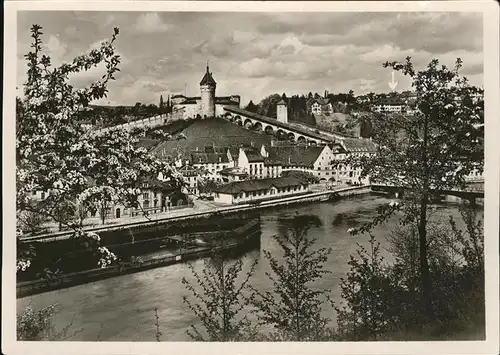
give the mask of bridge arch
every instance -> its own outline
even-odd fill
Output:
[[[300,136],[297,138],[297,142],[302,143],[306,143],[306,138],[304,136]]]
[[[244,127],[248,129],[252,127],[253,125],[253,123],[251,119],[246,119],[244,122]]]
[[[295,134],[292,132],[288,132],[287,135],[287,139],[292,142],[295,141]]]
[[[253,129],[256,131],[261,131],[263,130],[263,126],[262,123],[258,122],[257,122],[253,125]]]
[[[234,122],[241,126],[242,125],[243,125],[241,117],[238,115],[233,117],[234,119],[234,121],[232,122]]]
[[[265,133],[271,135],[274,133],[274,130],[272,126],[269,125],[265,127]]]
[[[316,146],[317,144],[317,142],[313,140],[307,140],[307,144],[311,146]]]
[[[284,130],[280,129],[279,128],[276,132],[276,137],[277,135],[278,140],[284,140],[288,137],[287,136]]]

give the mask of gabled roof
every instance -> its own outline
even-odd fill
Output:
[[[347,151],[351,153],[358,152],[363,152],[376,153],[377,149],[376,146],[371,140],[362,138],[357,139],[355,138],[344,138],[341,143]]]
[[[243,150],[245,153],[249,162],[262,162],[264,161],[264,157],[260,154],[260,150],[256,149],[258,148],[250,147],[246,147],[248,148],[243,148]]]
[[[324,148],[326,147],[322,146],[281,146],[277,147],[271,147],[267,148],[269,155],[268,160],[275,164],[280,163],[284,166],[293,166],[312,167],[317,160]]]
[[[276,104],[279,105],[287,105],[287,102],[283,99],[282,99]]]
[[[224,163],[228,163],[229,161],[228,155],[225,153],[212,153],[198,152],[195,152],[191,153],[191,158],[192,164],[208,164],[213,163],[211,164]]]
[[[206,72],[200,83],[200,86],[205,85],[211,85],[215,86],[216,84],[215,80],[213,79],[212,74],[209,70],[209,66],[207,64],[206,71]]]
[[[284,177],[276,178],[258,179],[248,180],[232,182],[228,184],[222,186],[213,190],[216,192],[228,194],[238,194],[243,191],[245,192],[260,191],[267,190],[273,186],[278,188],[295,187],[293,186],[307,185],[307,182],[301,178],[295,177]]]
[[[328,98],[316,98],[312,100],[312,103],[316,103],[315,102],[322,106],[327,105],[330,103],[330,99]]]

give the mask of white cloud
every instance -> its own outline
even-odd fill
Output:
[[[67,49],[67,45],[66,45],[59,40],[58,36],[52,35],[50,35],[46,45],[47,47],[47,51],[50,55],[52,63],[52,65],[57,66],[61,64],[63,60],[63,58],[66,53]]]
[[[146,13],[140,15],[137,20],[133,26],[136,31],[140,33],[152,33],[165,32],[167,31],[172,27],[168,24],[164,23],[160,17],[157,13]]]

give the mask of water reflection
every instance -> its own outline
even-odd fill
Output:
[[[73,320],[72,329],[84,329],[79,333],[75,334],[69,339],[89,341],[155,341],[154,308],[158,307],[163,341],[181,341],[190,340],[184,331],[192,324],[200,324],[182,301],[182,296],[190,296],[181,283],[183,276],[192,281],[192,276],[186,264],[178,264],[170,266],[95,282],[70,288],[24,298],[17,301],[17,307],[24,307],[32,300],[38,308],[54,302],[59,303],[62,309],[55,321],[60,328]],[[368,242],[368,237],[364,235],[351,236],[346,230],[367,221],[376,214],[377,206],[391,201],[383,197],[366,196],[353,199],[347,199],[336,202],[294,206],[266,210],[261,213],[261,224],[262,232],[260,248],[232,257],[243,260],[244,272],[255,260],[259,261],[254,275],[251,280],[252,284],[260,290],[270,290],[271,285],[265,274],[270,268],[261,251],[265,249],[278,256],[281,252],[273,236],[282,233],[298,221],[309,224],[311,237],[317,238],[317,246],[331,248],[332,253],[326,265],[327,269],[331,271],[322,281],[320,288],[331,289],[333,299],[340,302],[339,278],[344,276],[349,268],[348,261],[350,255],[355,253],[357,242],[365,246]],[[389,228],[398,221],[396,215],[372,231],[381,245],[382,252],[387,245],[386,238]],[[450,215],[454,217],[461,228],[460,215],[455,206],[441,206],[436,209],[436,218],[446,218]],[[198,272],[204,268],[203,260],[196,260],[191,263]],[[335,314],[330,315],[335,320]]]

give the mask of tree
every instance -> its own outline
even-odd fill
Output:
[[[246,111],[252,112],[256,113],[258,109],[257,105],[254,104],[252,100],[250,100],[250,101],[246,107],[245,108]]]
[[[478,217],[478,210],[469,204],[465,203],[458,206],[465,225],[465,231],[459,230],[451,215],[448,223],[434,220],[429,223],[427,232],[429,244],[428,263],[433,282],[432,296],[432,313],[422,312],[419,271],[419,238],[417,225],[398,225],[388,234],[389,251],[392,255],[393,263],[385,262],[379,251],[379,245],[371,235],[371,251],[359,244],[356,256],[351,256],[349,273],[341,280],[341,305],[336,305],[337,317],[336,339],[353,341],[382,340],[405,340],[462,339],[464,333],[469,340],[484,336],[484,252],[482,222]]]
[[[102,43],[100,48],[76,57],[71,63],[65,63],[58,67],[52,68],[50,56],[42,54],[42,28],[34,24],[31,29],[32,42],[30,51],[25,56],[28,68],[26,82],[24,86],[24,96],[18,103],[16,141],[16,185],[17,189],[16,207],[18,215],[26,211],[38,213],[57,221],[57,207],[64,201],[70,201],[89,206],[99,198],[102,189],[112,189],[117,199],[128,203],[133,202],[141,190],[136,188],[139,180],[145,176],[156,176],[161,171],[165,178],[181,182],[181,178],[170,165],[149,155],[145,149],[136,146],[140,136],[144,136],[144,130],[95,130],[91,126],[80,123],[81,112],[88,108],[91,101],[105,97],[107,93],[107,85],[119,70],[120,56],[115,53],[114,43],[119,33],[119,28],[115,28],[111,39]],[[87,70],[105,63],[106,71],[102,78],[81,89],[75,89],[70,82],[70,75]],[[45,191],[48,195],[42,203],[33,207],[32,198],[34,191]],[[92,239],[89,235],[81,230],[81,226],[69,226],[80,239]],[[106,256],[106,252],[103,247],[101,255]],[[94,244],[99,248],[99,242]]]
[[[161,94],[160,96],[159,108],[161,111],[164,107],[163,97]]]
[[[255,295],[252,302],[256,308],[256,314],[261,324],[272,325],[274,330],[269,337],[274,340],[297,341],[326,340],[330,334],[328,326],[330,319],[321,316],[324,303],[332,305],[329,295],[329,291],[316,288],[312,285],[330,271],[324,269],[324,265],[331,250],[324,248],[314,249],[315,238],[308,237],[308,230],[313,226],[317,226],[321,223],[317,217],[304,215],[305,216],[295,216],[288,220],[282,220],[289,228],[274,238],[283,253],[283,260],[279,259],[266,249],[263,254],[269,262],[272,273],[266,273],[273,285],[273,291],[261,291],[253,288]]]
[[[181,281],[197,302],[195,303],[185,296],[183,300],[202,323],[204,331],[193,325],[187,332],[192,339],[202,341],[244,341],[251,332],[251,323],[244,312],[251,299],[241,294],[247,287],[249,280],[255,269],[257,259],[251,266],[240,282],[237,280],[241,278],[243,267],[242,259],[232,262],[221,251],[215,249],[210,259],[204,259],[205,266],[201,274],[196,271],[193,266],[188,265],[196,281],[196,285],[191,283],[184,277]]]
[[[415,223],[418,229],[420,290],[422,294],[422,308],[432,315],[431,304],[432,281],[429,272],[427,226],[429,211],[429,200],[435,191],[465,188],[465,177],[474,170],[483,171],[484,149],[483,139],[484,131],[483,102],[475,98],[482,95],[482,90],[469,84],[466,78],[458,74],[463,62],[458,58],[454,68],[450,70],[435,59],[430,62],[425,70],[416,71],[409,56],[405,63],[391,62],[384,65],[411,77],[416,94],[417,114],[412,116],[400,115],[386,115],[374,123],[374,140],[378,145],[378,151],[375,157],[363,157],[351,160],[351,164],[363,167],[362,174],[379,183],[393,185],[404,188],[404,196],[399,207],[404,213],[403,224]],[[374,223],[379,223],[395,211],[389,208]],[[373,223],[353,232],[368,231]]]

